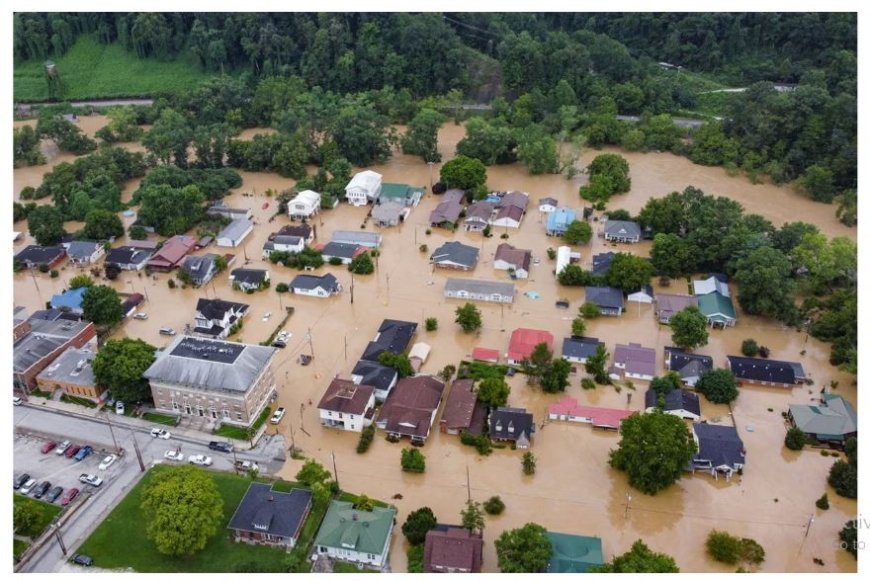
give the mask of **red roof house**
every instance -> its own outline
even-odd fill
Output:
[[[513,364],[517,364],[521,361],[530,357],[536,345],[544,342],[552,352],[554,339],[552,334],[547,331],[523,328],[519,328],[512,332],[507,355],[508,363]]]
[[[424,573],[477,573],[481,572],[483,542],[481,536],[470,532],[462,527],[445,525],[438,525],[427,532],[424,547]]]
[[[497,363],[499,359],[499,351],[495,349],[481,348],[474,348],[472,352],[472,359],[478,361],[482,361],[486,362]]]
[[[163,245],[151,258],[145,265],[150,270],[169,271],[179,266],[187,254],[191,252],[196,244],[196,239],[192,237],[183,235],[176,235],[171,238],[166,240]]]
[[[622,421],[634,413],[632,410],[626,410],[579,405],[576,399],[569,397],[564,397],[558,402],[548,407],[549,419],[585,423],[590,423],[594,427],[617,430]]]

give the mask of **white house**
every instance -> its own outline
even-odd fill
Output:
[[[654,303],[655,298],[654,291],[650,285],[646,285],[636,292],[627,295],[627,301],[648,304]]]
[[[557,276],[570,264],[576,261],[580,261],[582,257],[581,252],[573,252],[569,246],[561,246],[557,248],[555,273]]]
[[[193,333],[211,338],[222,339],[227,337],[232,326],[245,316],[249,309],[249,305],[217,299],[208,299],[200,298],[197,303]]]
[[[316,555],[381,569],[387,563],[390,547],[390,543],[397,509],[376,506],[370,511],[355,510],[352,502],[347,501],[332,500],[315,538],[313,551]]]
[[[558,206],[558,201],[551,197],[546,197],[539,200],[539,212],[548,214],[555,211]]]
[[[374,387],[367,385],[359,385],[349,380],[340,379],[336,377],[332,381],[319,402],[318,407],[321,425],[347,431],[361,432],[363,427],[371,425],[375,406]]]
[[[378,199],[380,195],[382,184],[382,175],[370,170],[365,170],[354,175],[351,180],[345,188],[347,202],[354,206],[363,206]]]
[[[71,263],[75,265],[85,265],[92,264],[99,260],[105,253],[104,246],[98,242],[88,241],[71,241],[70,243],[62,245],[66,248]]]
[[[645,413],[651,413],[660,408],[664,413],[692,421],[700,421],[701,415],[699,396],[692,392],[682,389],[674,389],[662,396],[650,388],[645,395]]]
[[[318,213],[321,208],[321,194],[310,190],[305,190],[300,192],[291,200],[287,203],[288,214],[291,219],[297,218],[304,219],[310,218]]]
[[[236,247],[253,231],[253,224],[249,219],[241,218],[233,221],[218,234],[216,240],[216,245],[220,247]]]
[[[341,291],[342,287],[336,278],[331,274],[320,276],[301,274],[295,277],[289,286],[291,290],[294,294],[298,294],[322,298],[328,297]]]
[[[270,241],[264,242],[263,251],[263,259],[268,259],[272,252],[284,252],[297,253],[302,251],[305,246],[305,239],[299,236],[283,235],[277,235]]]

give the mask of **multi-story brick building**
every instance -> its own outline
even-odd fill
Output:
[[[19,337],[15,342],[13,348],[13,384],[15,389],[28,392],[37,386],[36,377],[69,347],[96,349],[96,332],[93,324],[86,321],[76,321],[63,318],[48,320],[37,318],[35,314],[26,321],[17,322],[13,335]]]
[[[96,385],[92,366],[92,362],[96,354],[91,349],[80,349],[71,346],[63,352],[60,356],[37,376],[36,380],[40,390],[52,392],[57,389],[61,389],[68,395],[87,398],[98,402],[105,390]]]
[[[220,340],[179,335],[167,348],[157,354],[157,358],[143,375],[149,380],[155,407],[162,411],[176,414],[207,418],[213,421],[248,427],[256,420],[276,390],[276,384],[271,365],[276,348],[230,342]]]

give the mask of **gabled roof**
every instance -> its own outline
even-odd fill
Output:
[[[599,344],[603,344],[599,339],[590,337],[574,336],[563,338],[562,353],[562,357],[583,359],[595,355]]]
[[[477,263],[479,258],[479,249],[473,246],[467,245],[457,241],[450,241],[445,243],[434,251],[429,260],[437,264],[448,262],[458,264],[470,268],[474,267]]]
[[[487,222],[489,221],[495,208],[495,204],[483,201],[478,201],[469,206],[466,211],[466,220],[473,218]]]
[[[670,354],[669,370],[680,373],[681,377],[698,376],[704,372],[713,369],[713,360],[710,356],[694,353],[690,353],[677,347],[669,346],[664,347],[666,361]]]
[[[336,412],[360,415],[364,414],[373,395],[374,387],[363,384],[358,385],[349,380],[340,379],[336,377],[331,381],[318,405],[318,409]]]
[[[301,202],[310,205],[316,205],[320,203],[321,199],[321,194],[310,190],[305,190],[298,193],[289,203],[297,203]]]
[[[394,199],[410,198],[415,191],[423,191],[418,188],[415,188],[407,184],[383,182],[382,184],[380,196],[381,199],[385,198]]]
[[[573,222],[576,220],[576,213],[573,209],[567,208],[557,208],[555,211],[551,212],[547,218],[547,222],[546,226],[548,230],[565,229]]]
[[[478,347],[474,347],[472,351],[472,359],[480,361],[493,361],[497,362],[501,353],[498,350]]]
[[[217,238],[228,238],[234,241],[242,240],[252,228],[252,222],[246,218],[234,219],[233,221],[218,233]]]
[[[731,298],[723,295],[718,292],[713,292],[708,294],[698,296],[698,307],[702,314],[709,318],[717,316],[723,317],[727,319],[736,319],[736,313]]]
[[[694,293],[697,296],[705,295],[716,292],[726,297],[730,297],[730,293],[728,285],[726,282],[722,282],[714,276],[710,276],[709,278],[702,280],[696,280],[692,281]]]
[[[116,248],[108,250],[105,261],[108,264],[138,265],[148,260],[152,255],[152,251],[128,246]]]
[[[49,264],[65,254],[65,250],[62,245],[52,246],[29,245],[15,255],[15,259],[21,262],[27,262],[35,264]]]
[[[473,390],[474,379],[461,379],[453,382],[441,416],[441,421],[444,422],[449,429],[462,429],[467,428],[471,425],[475,410],[478,406],[477,395]]]
[[[585,290],[586,297],[584,302],[596,303],[599,307],[609,309],[624,308],[624,300],[622,291],[612,287],[600,287],[588,286]]]
[[[505,205],[498,208],[494,220],[499,220],[507,218],[519,223],[524,215],[524,210],[522,207],[511,205]]]
[[[418,376],[402,378],[390,392],[378,415],[378,423],[385,422],[384,429],[389,432],[425,438],[429,432],[434,411],[438,408],[445,386],[445,384],[431,376]]]
[[[610,236],[633,238],[639,238],[641,235],[641,231],[640,227],[636,222],[619,220],[607,220],[605,223],[605,233]]]
[[[700,417],[700,401],[698,395],[692,392],[680,388],[669,391],[665,394],[663,411],[682,411],[694,414]],[[658,404],[658,393],[649,388],[645,394],[645,403],[647,408],[655,408]]]
[[[558,201],[554,198],[550,197],[544,197],[539,200],[539,206],[548,205],[555,207],[559,206],[558,205]]]
[[[338,288],[338,280],[332,274],[328,273],[321,276],[302,274],[295,276],[289,286],[293,289],[313,290],[317,288],[322,288],[327,291],[332,292],[336,292]]]
[[[190,252],[195,245],[196,241],[193,237],[182,235],[176,235],[166,240],[163,245],[151,258],[151,262],[160,263],[166,263],[174,265],[180,262],[182,258]]]
[[[356,244],[338,242],[330,242],[322,246],[321,251],[324,256],[334,256],[347,259],[351,259],[366,251],[366,247]]]
[[[728,355],[727,358],[730,369],[737,379],[766,382],[793,384],[797,383],[795,369],[791,362]]]
[[[606,252],[598,254],[592,256],[592,274],[599,276],[603,276],[607,274],[611,266],[616,253],[612,252]]]
[[[83,298],[85,293],[88,289],[88,287],[79,287],[79,288],[66,291],[60,294],[53,295],[50,302],[52,308],[76,310],[82,307]]]
[[[698,301],[697,297],[691,295],[669,294],[657,294],[656,299],[657,308],[660,318],[668,319],[675,314],[688,306],[698,306]]]
[[[655,363],[655,349],[644,347],[636,343],[630,343],[627,345],[617,344],[614,351],[612,359],[614,363],[621,363],[625,365],[626,372],[648,375],[655,375],[656,370]]]
[[[380,556],[387,548],[396,512],[395,508],[384,508],[376,506],[370,511],[354,510],[352,502],[331,500],[314,542],[316,545]]]
[[[632,410],[627,410],[580,405],[576,399],[566,396],[556,403],[552,404],[548,407],[548,413],[555,415],[562,415],[579,418],[588,418],[593,427],[618,428],[623,420],[634,413]]]
[[[490,412],[489,421],[489,433],[491,438],[510,440],[517,440],[522,438],[529,439],[535,431],[535,427],[533,415],[522,408],[500,407]]]
[[[101,247],[100,243],[92,241],[72,241],[67,248],[68,255],[72,258],[89,258]]]
[[[472,533],[466,529],[458,526],[437,525],[428,531],[425,538],[424,553],[424,572],[429,573],[445,572],[445,570],[458,570],[476,573],[481,571],[483,540],[480,535]]]
[[[641,289],[632,293],[628,294],[627,300],[634,301],[637,297],[646,296],[655,298],[654,290],[651,285],[644,285]]]
[[[392,201],[393,200],[375,205],[371,212],[371,215],[374,220],[381,221],[397,221],[403,213],[405,209],[405,205],[402,202]]]
[[[512,299],[514,295],[514,284],[506,282],[481,280],[460,278],[450,278],[445,285],[445,290],[454,292],[461,291],[465,291],[469,293],[494,294],[498,294],[502,296],[508,296]]]
[[[585,573],[593,566],[602,565],[604,561],[602,542],[599,537],[593,537],[547,531],[546,533],[552,548],[552,554],[546,570],[549,573]]]
[[[517,269],[522,269],[529,272],[531,262],[531,251],[517,248],[507,243],[501,243],[497,248],[494,258],[495,261],[503,261]]]
[[[304,242],[304,238],[300,236],[290,235],[277,235],[269,241],[274,245],[298,246]],[[265,243],[269,245],[269,242]]]
[[[186,272],[195,280],[200,281],[204,279],[215,267],[215,261],[218,255],[212,254],[208,254],[200,256],[191,255],[186,257],[181,267]]]
[[[289,493],[272,490],[271,484],[252,482],[233,515],[227,527],[232,530],[271,535],[287,538],[297,538],[312,503],[312,493],[308,490],[293,488]]]
[[[263,282],[268,277],[268,271],[263,269],[255,269],[239,268],[231,271],[231,276],[235,282],[253,285],[257,285]]]
[[[297,236],[306,239],[312,234],[312,227],[308,224],[302,224],[298,225],[290,225],[284,226],[276,233],[269,236],[270,241],[275,236],[281,235],[292,236]]]
[[[806,433],[830,436],[843,436],[857,432],[857,415],[852,405],[846,400],[839,396],[823,394],[824,401],[819,405],[797,405],[793,404],[789,406],[790,412],[796,426]]]
[[[221,320],[225,317],[227,313],[232,312],[236,314],[248,312],[249,305],[243,303],[226,301],[219,299],[214,299],[200,298],[197,302],[196,311],[204,317],[210,320]]]
[[[379,355],[385,351],[389,351],[396,354],[404,352],[417,328],[417,323],[389,319],[385,319],[379,328],[375,340],[369,343],[364,352],[362,358],[371,361],[377,361]]]
[[[382,236],[376,232],[356,231],[339,230],[334,232],[332,236],[332,242],[355,244],[375,247],[380,245],[382,241]]]
[[[512,331],[508,349],[508,358],[514,360],[519,361],[530,357],[536,346],[541,343],[545,343],[552,352],[554,339],[552,334],[548,331],[542,330],[523,328],[519,328]]]
[[[523,192],[516,191],[512,191],[506,193],[500,197],[500,201],[496,205],[503,208],[512,206],[518,208],[524,212],[528,203],[528,195]]]
[[[699,450],[695,457],[695,461],[709,461],[712,467],[725,466],[734,467],[745,462],[744,447],[735,427],[701,423],[694,423],[693,427],[698,443]]]
[[[444,192],[441,196],[441,202],[448,202],[453,201],[461,204],[464,199],[465,195],[464,190],[456,188],[451,188]]]
[[[397,372],[394,368],[385,366],[379,363],[365,360],[359,360],[350,374],[362,377],[361,382],[363,384],[372,386],[378,390],[387,390],[396,378]]]
[[[369,170],[365,170],[355,174],[345,188],[346,191],[353,188],[362,188],[368,191],[371,191],[377,188],[380,184],[383,176],[376,172]]]
[[[462,211],[462,207],[460,203],[451,199],[442,201],[434,208],[430,214],[429,221],[432,224],[438,224],[446,221],[453,223],[457,222]]]

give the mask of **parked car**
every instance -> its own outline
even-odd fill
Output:
[[[13,484],[13,488],[16,490],[20,489],[29,479],[30,481],[30,474],[24,473],[14,480]]]
[[[115,404],[115,411],[117,415],[124,415],[125,413],[125,406],[124,402],[118,400]]]
[[[53,450],[57,445],[57,442],[53,441],[47,441],[41,448],[41,453],[43,454],[47,454]]]
[[[80,451],[81,447],[78,446],[73,444],[68,447],[64,454],[67,458],[73,458]]]
[[[27,495],[33,490],[37,483],[36,479],[30,478],[20,487],[19,491],[23,494]]]
[[[191,455],[189,458],[189,463],[196,465],[205,466],[210,466],[212,463],[212,458],[201,454]]]
[[[117,460],[117,456],[115,454],[107,455],[99,465],[99,470],[106,470]]]
[[[51,485],[50,481],[44,481],[36,486],[33,491],[33,498],[40,499],[51,489]]]
[[[170,327],[162,327],[159,331],[160,336],[161,335],[168,336],[174,336],[176,333],[176,331]]]
[[[133,318],[137,320],[147,320],[148,318],[148,314],[146,313],[137,313],[133,315]]]
[[[72,502],[77,496],[80,492],[78,488],[69,488],[63,495],[60,500],[60,506],[66,506]]]
[[[211,441],[208,445],[209,449],[223,452],[230,453],[234,450],[233,445],[227,442],[215,441]]]
[[[13,396],[13,405],[17,406],[22,405],[23,401],[20,397],[16,396]]]
[[[286,411],[284,407],[279,407],[273,414],[270,421],[273,424],[278,424],[285,415]]]
[[[84,446],[78,451],[74,457],[76,461],[82,461],[93,452],[93,448],[90,446]]]
[[[63,492],[63,488],[60,486],[55,486],[49,490],[45,497],[46,502],[52,503],[56,501],[60,497]]]
[[[56,447],[55,452],[58,455],[63,455],[68,448],[69,448],[71,444],[69,440],[65,440],[62,442]]]
[[[259,466],[254,462],[246,460],[239,460],[234,463],[235,469],[239,471],[259,471]]]
[[[101,486],[103,482],[103,479],[93,474],[81,474],[79,478],[80,482],[91,485],[95,487]]]
[[[78,565],[89,567],[93,564],[93,559],[89,556],[82,554],[77,554],[73,557],[72,562]]]
[[[170,439],[171,435],[169,431],[163,429],[157,428],[153,428],[150,433],[152,437],[163,439]]]
[[[167,450],[164,455],[165,459],[176,462],[182,462],[184,458],[183,454],[175,450]]]
[[[268,321],[269,320],[271,316],[271,312],[266,312],[263,316],[262,320],[264,321]]]

